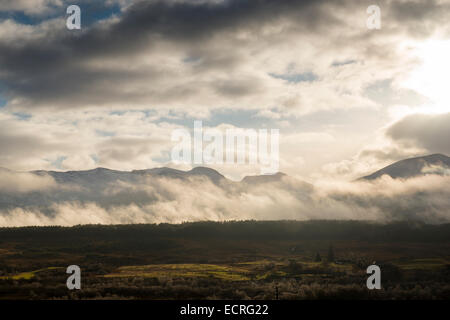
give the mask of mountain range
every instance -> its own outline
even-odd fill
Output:
[[[0,169],[0,195],[0,209],[5,209],[33,207],[47,208],[55,203],[67,202],[84,203],[94,203],[106,208],[114,206],[139,205],[144,205],[162,200],[171,201],[182,195],[184,197],[194,197],[201,196],[201,191],[194,190],[205,190],[209,193],[213,194],[217,192],[229,195],[239,196],[260,189],[274,193],[276,188],[264,187],[264,184],[281,182],[291,178],[285,174],[247,176],[240,181],[236,182],[228,179],[217,171],[210,168],[198,167],[185,171],[164,167],[144,170],[124,171],[112,170],[103,168],[81,171],[68,171],[64,172],[39,170],[25,173],[20,173],[4,169]],[[450,158],[440,153],[431,155],[401,160],[358,180],[371,181],[386,175],[396,179],[406,179],[428,174],[450,175]],[[310,194],[314,187],[306,182],[296,181],[294,185],[289,183],[283,184],[282,188],[295,195],[296,199],[308,199]],[[36,184],[36,179],[41,179],[46,183],[43,189],[39,183],[34,189],[26,188],[19,189],[14,187],[16,182],[11,180],[18,178],[16,183]],[[176,197],[172,191],[179,187]]]
[[[103,183],[109,183],[119,180],[132,182],[137,178],[144,176],[151,177],[161,177],[181,179],[187,179],[191,177],[203,177],[207,178],[216,184],[223,182],[232,182],[217,171],[207,167],[196,167],[188,171],[184,171],[166,167],[141,170],[122,171],[100,168],[82,171],[68,171],[64,172],[39,170],[30,172],[40,176],[48,175],[54,178],[57,183],[66,183],[85,184],[102,182]],[[450,169],[450,157],[442,154],[434,154],[430,155],[405,159],[394,163],[383,168],[369,175],[360,178],[357,180],[374,180],[384,175],[387,175],[394,179],[406,179],[422,175],[431,174],[446,175]],[[247,176],[242,179],[240,183],[253,185],[258,184],[278,181],[287,175],[280,172],[273,175],[263,175]]]
[[[259,220],[306,219],[414,219],[436,223],[449,221],[448,212],[450,207],[448,182],[450,158],[441,153],[399,161],[360,179],[364,184],[356,182],[317,183],[313,185],[282,173],[267,175],[248,176],[239,181],[230,180],[212,168],[198,167],[185,171],[165,167],[144,170],[122,171],[99,168],[82,171],[45,171],[17,172],[0,168],[0,226],[102,224],[157,223],[165,222],[176,223],[188,221],[211,220],[215,221],[251,219]],[[430,175],[441,178],[417,181],[409,178]],[[372,183],[383,176],[389,176],[397,181],[393,183],[388,178]]]

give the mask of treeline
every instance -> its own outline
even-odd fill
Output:
[[[324,221],[315,220],[311,221],[241,221],[219,222],[198,222],[178,224],[147,224],[125,225],[89,225],[69,227],[36,227],[0,228],[0,242],[31,240],[45,242],[58,240],[62,241],[95,240],[107,240],[145,239],[155,241],[159,239],[176,239],[180,238],[192,240],[213,238],[217,239],[252,240],[341,240],[378,241],[387,242],[391,241],[426,242],[445,242],[450,240],[450,224],[431,225],[418,222],[379,223],[359,221]],[[154,244],[164,246],[164,242]]]

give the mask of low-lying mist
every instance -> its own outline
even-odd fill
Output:
[[[264,179],[248,182],[234,182],[224,179],[216,181],[207,176],[193,176],[182,178],[148,175],[119,178],[98,179],[89,184],[60,183],[48,174],[16,173],[8,171],[0,171],[0,184],[0,227],[33,226],[93,224],[170,223],[206,220],[222,221],[227,220],[273,220],[288,219],[297,220],[320,219],[373,220],[385,222],[403,220],[417,220],[429,223],[442,223],[450,221],[450,177],[432,174],[405,180],[393,179],[387,176],[373,181],[340,182],[332,181],[325,181],[312,185],[285,175],[280,176],[276,179]]]

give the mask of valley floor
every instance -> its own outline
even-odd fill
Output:
[[[262,222],[248,221],[222,223],[204,222],[175,225],[83,226],[68,228],[55,227],[35,228],[0,228],[0,299],[384,299],[450,299],[450,225],[428,225],[407,223],[383,224],[348,221],[320,221],[300,222],[284,221]],[[382,269],[382,290],[368,290],[366,286],[366,267],[374,263]],[[71,264],[79,265],[82,271],[82,290],[68,290],[66,268]]]

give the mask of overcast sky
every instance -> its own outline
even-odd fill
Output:
[[[347,180],[366,174],[399,159],[431,153],[450,154],[450,1],[372,1],[350,0],[337,1],[255,0],[205,1],[186,0],[148,1],[114,0],[96,1],[74,0],[0,0],[0,167],[16,170],[79,170],[100,167],[125,170],[170,166],[171,132],[177,128],[192,128],[194,120],[203,120],[205,127],[224,129],[228,127],[280,129],[280,171],[312,181],[326,177]],[[230,178],[238,179],[245,175],[260,173],[257,166],[222,165],[214,167]],[[68,30],[66,9],[72,3],[81,7],[82,30]],[[367,6],[377,4],[381,10],[381,30],[367,29]]]

